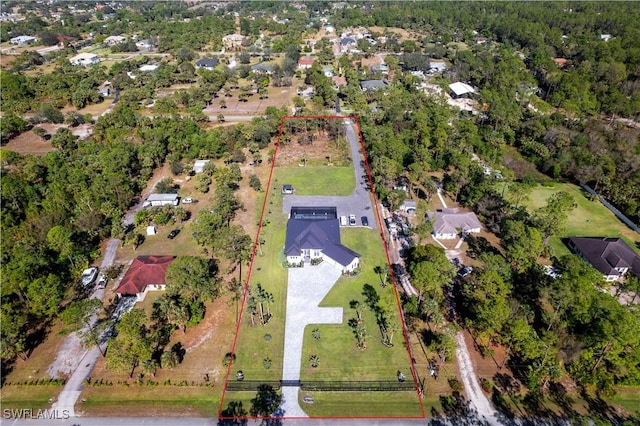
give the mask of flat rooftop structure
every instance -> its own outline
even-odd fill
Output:
[[[476,92],[474,88],[468,84],[460,82],[456,82],[449,85],[450,90],[457,96],[461,96],[467,94]]]
[[[291,207],[290,219],[315,220],[326,220],[337,219],[337,207]]]

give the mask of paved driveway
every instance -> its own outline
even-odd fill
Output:
[[[299,268],[289,268],[288,275],[285,332],[283,367],[282,379],[286,381],[296,381],[300,379],[302,349],[305,327],[310,324],[341,324],[343,320],[343,310],[340,306],[335,308],[317,307],[341,276],[341,271],[336,267],[324,262],[318,265]],[[298,387],[283,387],[283,393],[284,401],[282,407],[285,417],[307,417],[306,413],[301,409],[298,403]]]
[[[355,214],[357,218],[357,225],[361,227],[361,216],[367,216],[369,223],[369,227],[376,228],[377,224],[374,210],[372,206],[372,200],[371,195],[367,188],[368,186],[368,178],[365,170],[363,166],[363,159],[361,152],[360,140],[349,120],[345,120],[346,130],[346,135],[350,145],[351,156],[353,160],[356,185],[354,191],[348,196],[308,196],[286,195],[283,200],[283,213],[289,215],[292,206],[309,207],[336,207],[338,216],[348,216],[351,214]]]

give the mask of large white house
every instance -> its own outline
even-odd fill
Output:
[[[77,66],[89,66],[100,62],[100,58],[96,54],[90,53],[81,53],[76,55],[69,59],[71,64]]]
[[[317,261],[323,261],[335,266],[345,273],[353,272],[359,265],[360,255],[340,243],[340,227],[335,208],[299,208],[293,207],[291,216],[287,224],[286,244],[284,250],[288,264],[297,266],[311,264]]]

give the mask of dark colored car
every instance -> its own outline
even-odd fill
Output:
[[[176,237],[179,234],[180,230],[178,229],[174,229],[168,234],[167,238],[172,239]]]
[[[362,216],[361,219],[362,226],[368,226],[369,224],[367,216]]]

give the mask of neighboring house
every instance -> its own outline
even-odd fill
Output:
[[[126,41],[126,37],[122,36],[109,36],[104,40],[104,44],[108,46],[113,46],[122,43]]]
[[[342,37],[340,41],[340,48],[342,53],[348,52],[357,47],[357,41],[352,37]]]
[[[14,37],[10,39],[10,43],[15,45],[22,46],[35,42],[37,40],[36,37],[23,35],[21,36]]]
[[[272,74],[274,69],[272,65],[264,64],[263,63],[259,63],[259,64],[254,65],[250,68],[254,73],[261,74],[271,75]]]
[[[371,72],[374,73],[380,73],[383,75],[388,75],[389,71],[389,69],[387,65],[385,64],[375,64],[371,66]]]
[[[347,86],[347,81],[345,77],[341,77],[335,76],[331,78],[333,79],[332,80],[334,89],[338,90],[339,88]]]
[[[468,84],[460,82],[456,82],[449,85],[450,92],[453,98],[458,98],[467,95],[476,93],[476,91],[473,87]]]
[[[148,291],[162,291],[166,289],[166,283],[165,279],[168,266],[173,262],[176,256],[158,256],[151,255],[147,256],[138,256],[131,264],[115,292],[120,296],[136,296],[136,301],[143,301]]]
[[[400,210],[405,212],[409,214],[416,214],[417,202],[413,200],[405,200],[400,204],[399,208]]]
[[[198,60],[195,64],[195,68],[200,69],[205,69],[211,71],[218,65],[219,61],[217,58],[203,58]]]
[[[463,235],[471,233],[478,233],[482,230],[482,225],[473,212],[461,212],[456,208],[444,209],[438,211],[429,213],[429,218],[433,224],[433,234],[436,239],[456,239],[461,231]]]
[[[171,205],[178,206],[179,202],[179,198],[177,194],[152,194],[143,202],[143,207],[156,206],[162,206]]]
[[[620,238],[593,237],[570,237],[568,243],[569,248],[602,273],[606,281],[617,281],[622,279],[626,273],[630,271],[635,275],[640,277],[640,256],[635,252]]]
[[[229,34],[231,35],[227,35],[222,38],[222,42],[225,49],[232,49],[237,48],[242,46],[245,41],[245,37],[240,34]]]
[[[149,50],[154,48],[155,47],[155,43],[153,40],[149,39],[145,39],[140,41],[136,42],[136,47],[137,47],[144,50]]]
[[[292,207],[291,217],[288,221],[285,248],[284,250],[288,264],[301,265],[311,264],[312,260],[317,261],[325,261],[339,268],[344,273],[352,272],[359,267],[359,254],[341,244],[340,235],[340,226],[335,207],[329,208],[300,208]],[[300,210],[296,214],[296,209]]]
[[[315,58],[310,57],[306,57],[304,58],[300,58],[298,62],[298,69],[307,69],[311,68],[311,67],[315,61]]]
[[[88,53],[81,53],[69,59],[71,64],[77,66],[89,66],[100,62],[100,58],[96,54]]]
[[[159,65],[153,64],[144,64],[146,65],[142,65],[139,69],[140,72],[153,72],[159,68]]]
[[[385,81],[381,80],[362,80],[364,81],[360,81],[360,86],[363,91],[373,91],[386,88],[388,87],[388,85]]]
[[[196,160],[194,164],[193,169],[194,173],[201,173],[203,172],[205,167],[210,161],[211,160]]]

